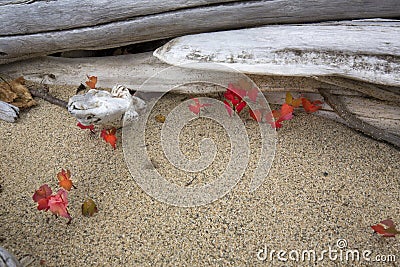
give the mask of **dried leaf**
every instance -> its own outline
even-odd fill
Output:
[[[57,177],[59,181],[59,186],[67,190],[68,191],[70,191],[72,187],[74,187],[72,180],[70,179],[71,175],[70,171],[68,170],[65,171],[63,168],[57,175]]]
[[[25,80],[22,76],[10,82],[0,82],[0,100],[6,102],[15,106],[19,108],[28,108],[33,106],[37,104],[36,102],[25,85]]]
[[[390,219],[386,219],[375,225],[371,226],[372,229],[377,233],[383,236],[384,237],[394,237],[397,235],[395,234],[400,234],[400,231],[396,230],[394,222]]]
[[[48,202],[49,209],[53,214],[62,216],[63,217],[70,219],[72,219],[67,209],[68,202],[67,195],[67,191],[60,189],[57,193],[56,195],[53,195],[49,197]]]
[[[155,120],[160,123],[164,123],[166,119],[166,117],[164,116],[165,115],[159,114],[155,116]]]
[[[322,103],[319,101],[315,101],[311,103],[309,100],[303,97],[300,99],[302,100],[302,104],[304,109],[307,113],[311,113],[315,112],[323,107],[319,106],[318,107],[318,103]]]
[[[94,213],[98,212],[97,206],[96,206],[95,202],[91,199],[86,199],[82,205],[82,214],[85,216],[93,216],[94,214]]]
[[[89,80],[85,82],[88,87],[92,89],[95,89],[96,88],[97,78],[96,76],[91,76],[87,75],[87,77]]]
[[[295,108],[299,107],[302,103],[301,97],[296,99],[294,99],[290,92],[287,92],[286,95],[285,102],[289,105],[290,105]]]

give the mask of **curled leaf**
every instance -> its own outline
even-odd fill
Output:
[[[92,132],[94,133],[94,125],[90,125],[88,126],[84,125],[79,122],[78,121],[77,125],[79,128],[84,129],[88,129]]]
[[[91,76],[87,75],[87,77],[89,80],[85,82],[88,87],[92,89],[95,89],[96,88],[97,78],[96,76]]]
[[[294,108],[295,108],[299,107],[302,103],[302,102],[301,98],[294,99],[290,92],[287,92],[286,94],[285,103],[292,106]]]
[[[303,97],[300,99],[302,100],[302,104],[304,109],[307,113],[311,113],[315,112],[320,109],[323,107],[319,106],[322,102],[317,100],[318,101],[311,102],[307,99]]]
[[[68,202],[67,195],[67,191],[60,189],[57,193],[56,195],[53,195],[49,197],[48,202],[48,206],[51,212],[56,215],[59,215],[66,218],[71,219],[72,219],[67,209]]]
[[[94,213],[98,212],[97,206],[96,206],[95,202],[91,199],[86,199],[82,205],[82,214],[85,216],[93,216],[94,214]]]
[[[38,210],[48,210],[48,198],[51,196],[52,192],[51,188],[46,184],[40,186],[38,190],[37,189],[32,197],[33,200],[38,203]]]

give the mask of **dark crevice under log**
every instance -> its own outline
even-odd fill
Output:
[[[382,129],[376,127],[358,118],[348,110],[341,100],[339,96],[331,94],[329,90],[320,88],[319,93],[323,96],[325,100],[334,110],[346,123],[350,127],[354,129],[378,140],[385,141],[399,148],[400,148],[400,136],[391,133]]]

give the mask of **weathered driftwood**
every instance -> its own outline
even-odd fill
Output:
[[[3,120],[9,122],[15,122],[17,119],[19,115],[19,108],[16,107],[8,103],[1,101],[0,102],[0,120]]]
[[[400,16],[400,2],[396,0],[366,0],[361,3],[355,0],[323,0],[319,1],[309,0],[234,1],[224,0],[205,0],[195,1],[191,0],[155,1],[130,1],[126,0],[114,1],[75,0],[57,1],[8,0],[0,2],[0,24],[2,28],[0,35],[0,64],[26,58],[62,51],[85,49],[101,49],[154,40],[168,38],[195,33],[259,26],[267,24],[316,22],[334,20],[369,18],[392,18]]]
[[[327,23],[296,25],[280,25],[238,30],[184,36],[172,40],[154,52],[156,57],[172,65],[202,62],[201,67],[213,70],[217,62],[246,73],[266,75],[278,75],[317,76],[330,75],[346,77],[383,85],[400,86],[400,20],[384,21],[367,21],[350,21],[335,23]],[[400,98],[398,89],[396,93],[386,93],[396,96],[400,103]]]
[[[136,90],[140,88],[143,83],[152,76],[169,67],[169,66],[151,55],[151,53],[144,54],[128,55],[113,57],[91,58],[63,58],[45,57],[12,63],[5,65],[0,65],[0,72],[14,77],[22,75],[28,80],[52,84],[77,86],[86,79],[86,74],[98,76],[98,88],[110,88],[119,83]],[[375,126],[396,134],[400,134],[400,110],[398,104],[388,101],[368,98],[368,91],[362,90],[374,85],[357,81],[351,81],[336,77],[323,76],[330,83],[334,83],[334,85],[318,81],[312,78],[301,77],[268,76],[260,75],[249,75],[252,80],[261,88],[270,104],[282,104],[285,100],[285,92],[294,92],[296,98],[300,93],[313,100],[324,100],[317,90],[321,88],[329,89],[333,94],[341,96],[348,109],[359,118]],[[172,77],[159,76],[152,77],[155,86],[149,89],[159,92],[167,91],[176,85],[176,79]],[[178,87],[176,92],[188,94],[205,93],[213,93],[222,88],[204,85],[199,88],[192,85]],[[324,104],[322,110],[316,114],[345,123],[345,121],[338,116],[328,104]],[[188,81],[198,80],[197,73],[190,69],[181,69],[179,74],[186,77]],[[221,84],[231,82],[233,80],[221,81]]]
[[[346,123],[351,127],[378,140],[382,140],[390,143],[400,148],[400,135],[396,135],[391,133],[387,131],[382,131],[382,129],[374,126],[360,119],[348,110],[347,106],[342,102],[340,97],[332,94],[326,89],[319,89],[320,94],[323,96],[325,100]]]

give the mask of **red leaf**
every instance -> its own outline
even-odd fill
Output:
[[[88,87],[92,89],[95,89],[96,88],[97,78],[96,76],[91,76],[87,75],[87,77],[89,80],[85,82]]]
[[[383,236],[384,237],[394,237],[397,235],[395,234],[400,234],[400,231],[396,230],[394,222],[390,219],[386,219],[375,225],[371,226],[372,229],[377,233]]]
[[[315,112],[323,107],[316,105],[321,101],[315,101],[312,103],[307,99],[303,97],[300,99],[302,100],[302,104],[304,109],[307,113],[311,113]],[[312,104],[315,103],[317,104]]]
[[[246,105],[246,102],[245,101],[241,101],[238,105],[236,105],[235,109],[237,113],[240,113]]]
[[[116,131],[116,128],[112,128],[108,130],[107,129],[103,129],[101,132],[101,137],[115,149],[116,149],[116,143],[117,139],[115,135]]]
[[[71,174],[69,170],[64,171],[66,170],[62,169],[57,175],[57,177],[59,181],[59,186],[67,190],[68,191],[70,191],[73,186],[73,183],[71,179],[70,180]]]
[[[197,115],[200,113],[200,106],[198,105],[190,105],[188,106],[190,111]]]
[[[68,202],[67,195],[67,191],[60,189],[57,193],[56,195],[53,195],[49,197],[48,204],[50,210],[53,214],[58,215],[59,215],[66,218],[71,219],[71,217],[67,209]]]
[[[258,89],[256,88],[252,88],[254,89],[251,89],[247,91],[247,95],[251,101],[256,102],[256,101],[258,94]]]
[[[48,198],[51,196],[52,192],[51,188],[46,184],[45,184],[41,186],[40,187],[39,189],[35,191],[34,195],[32,197],[33,200],[38,203],[38,210],[47,210],[48,208]]]
[[[190,110],[191,111],[195,114],[198,115],[200,112],[201,108],[208,106],[210,106],[212,105],[207,103],[205,104],[200,104],[200,102],[198,98],[194,98],[191,100],[194,100],[195,104],[196,105],[190,105],[188,106]]]
[[[287,115],[292,113],[294,109],[294,108],[286,103],[284,103],[281,108],[280,113],[280,117],[285,117]]]
[[[233,111],[231,106],[226,100],[222,102],[224,102],[224,105],[230,117],[231,116],[232,116]]]
[[[231,83],[229,84],[228,85],[228,91],[229,91],[233,92],[237,97],[238,95],[238,97],[241,101],[242,99],[246,94],[247,93],[246,90],[242,89],[239,87],[235,87],[235,85]]]
[[[88,126],[84,125],[79,122],[78,121],[77,125],[79,128],[84,129],[88,129],[92,132],[94,132],[94,125],[90,125]]]
[[[249,113],[250,115],[255,121],[260,122],[262,121],[262,114],[261,110],[249,110]]]

